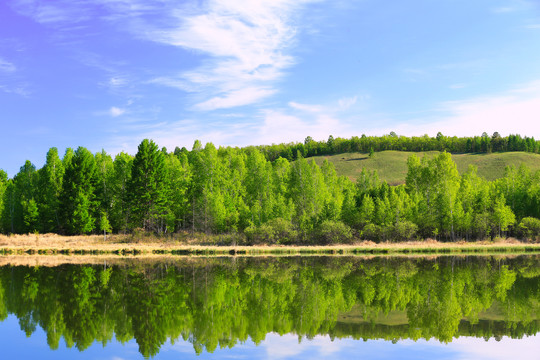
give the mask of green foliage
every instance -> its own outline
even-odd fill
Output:
[[[415,237],[418,230],[418,226],[412,222],[407,220],[402,220],[395,224],[393,230],[392,239],[395,241],[404,241],[411,240]]]
[[[265,223],[258,226],[251,225],[244,230],[249,245],[260,244],[291,244],[297,241],[298,233],[290,222],[281,218],[275,218],[277,219],[272,219]]]
[[[112,231],[112,228],[109,221],[106,213],[102,211],[100,217],[99,226],[99,230],[103,232],[105,234]]]
[[[64,165],[59,157],[57,148],[52,147],[48,152],[45,165],[39,171],[39,185],[40,191],[38,197],[38,203],[41,227],[41,232],[46,233],[52,232],[59,233],[62,227],[60,221],[60,203],[65,170]]]
[[[131,170],[131,176],[127,185],[130,208],[130,222],[132,227],[140,227],[148,231],[153,231],[161,233],[165,231],[166,227],[167,203],[167,192],[166,181],[167,177],[165,165],[165,157],[163,153],[152,140],[144,139],[138,147],[138,151],[134,158]]]
[[[173,343],[181,337],[191,343],[195,353],[212,352],[219,347],[234,347],[250,338],[257,344],[269,333],[293,333],[301,339],[323,335],[335,338],[374,339],[433,339],[448,343],[459,336],[475,336],[486,340],[503,336],[519,339],[526,335],[535,335],[540,329],[537,289],[540,284],[539,262],[536,257],[505,258],[475,257],[461,258],[445,257],[429,260],[385,257],[372,259],[343,257],[337,258],[319,257],[193,259],[171,263],[127,264],[112,267],[105,265],[65,265],[59,268],[50,267],[0,266],[0,320],[11,314],[19,319],[21,330],[30,335],[40,326],[47,336],[47,344],[55,350],[61,341],[82,351],[96,342],[106,344],[114,338],[123,343],[134,339],[144,357],[155,356],[168,340]]]
[[[537,240],[540,236],[540,220],[535,218],[530,217],[526,217],[521,220],[518,226],[518,232],[520,237],[533,240]]]
[[[83,147],[79,147],[65,166],[65,172],[62,187],[62,192],[60,197],[62,213],[62,224],[65,230],[69,234],[86,234],[93,231],[97,215],[98,202],[96,200],[95,190],[98,179],[96,171],[96,166],[95,159],[91,152]]]
[[[61,161],[56,148],[49,149],[45,166],[38,170],[28,160],[14,179],[7,179],[7,175],[0,176],[0,230],[4,233],[47,232],[51,231],[72,234],[100,233],[105,219],[113,232],[132,232],[136,229],[161,234],[190,230],[194,233],[219,234],[223,238],[236,233],[241,239],[244,231],[250,243],[320,243],[353,242],[358,233],[362,238],[378,241],[396,241],[434,237],[441,240],[480,239],[498,236],[515,236],[528,237],[530,222],[516,227],[525,218],[540,219],[540,171],[534,172],[526,166],[508,167],[500,179],[492,181],[485,180],[474,166],[460,173],[456,160],[447,152],[434,152],[410,156],[406,164],[402,153],[379,153],[376,158],[354,158],[355,154],[343,155],[340,162],[321,158],[320,164],[304,158],[302,154],[318,153],[323,154],[341,149],[351,151],[361,143],[379,152],[409,141],[395,133],[378,139],[365,137],[353,139],[349,142],[331,136],[321,149],[316,141],[308,139],[300,146],[287,145],[282,149],[294,150],[297,160],[293,162],[269,152],[274,147],[217,148],[211,143],[195,142],[192,151],[177,149],[170,153],[148,139],[142,141],[135,157],[120,152],[113,160],[104,150],[94,155],[84,148],[67,149]],[[391,185],[368,167],[377,161],[389,168],[379,167],[382,173],[393,167],[387,156],[393,156],[402,160],[403,169],[391,170],[406,180],[404,185]],[[437,138],[421,137],[414,146],[443,150],[462,141],[438,134]],[[481,136],[476,144],[468,144],[471,148],[479,146],[494,150],[501,145],[501,136]],[[337,174],[343,171],[342,164],[355,162],[367,165],[354,174],[355,182]]]
[[[4,171],[0,169],[0,232],[6,232],[6,229],[4,228],[4,224],[2,220],[4,212],[5,204],[5,196],[8,184],[8,180],[7,173]]]
[[[353,233],[351,228],[347,225],[342,222],[334,220],[324,220],[318,227],[315,232],[315,236],[317,237],[317,243],[327,244],[340,243],[350,243],[353,238]]]

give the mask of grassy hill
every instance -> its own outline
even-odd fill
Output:
[[[320,166],[326,158],[334,164],[338,174],[347,176],[354,181],[363,168],[371,171],[377,170],[381,179],[386,180],[390,185],[404,184],[407,171],[407,159],[412,154],[416,154],[420,157],[427,156],[433,156],[439,153],[435,151],[418,153],[399,151],[385,151],[375,153],[371,159],[367,153],[347,153],[329,156],[319,156],[311,158]],[[517,167],[522,163],[526,164],[533,171],[540,170],[540,155],[531,153],[521,152],[505,152],[507,153],[477,154],[455,154],[451,156],[456,163],[459,173],[465,172],[470,164],[475,165],[478,169],[478,174],[488,180],[493,180],[504,176],[505,166],[514,165]]]

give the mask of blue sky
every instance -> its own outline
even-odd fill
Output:
[[[202,355],[196,355],[192,344],[181,339],[163,344],[154,359],[158,360],[177,359],[250,359],[273,360],[306,359],[386,359],[467,360],[537,359],[539,340],[537,336],[526,336],[521,339],[513,339],[504,336],[498,341],[492,338],[487,341],[482,338],[465,337],[455,338],[450,343],[445,344],[433,339],[428,341],[421,339],[417,341],[401,340],[394,344],[390,341],[378,340],[355,340],[348,338],[330,340],[329,336],[318,335],[310,339],[303,338],[300,342],[297,335],[291,334],[280,335],[271,332],[256,346],[250,339],[243,343],[238,343],[231,348],[217,348],[212,354],[203,349]],[[65,359],[112,360],[144,359],[138,351],[138,345],[134,339],[122,344],[113,339],[105,346],[97,342],[81,352],[75,348],[67,348],[63,339],[56,350],[49,350],[46,333],[38,325],[35,332],[28,338],[20,328],[18,319],[13,315],[9,315],[7,319],[0,323],[0,345],[2,345],[2,354],[7,358],[32,359],[39,355],[39,359]]]
[[[439,130],[448,135],[479,135],[484,131],[540,137],[540,2],[523,0],[415,0],[407,1],[239,0],[183,1],[147,0],[6,0],[0,1],[0,166],[12,177],[27,158],[41,168],[48,148],[56,146],[62,154],[66,147],[84,146],[95,152],[104,149],[113,155],[123,150],[133,154],[142,138],[151,138],[171,151],[176,146],[191,148],[195,139],[220,145],[236,146],[301,141],[308,135],[317,140],[365,134],[380,135],[394,131],[401,135],[435,135]]]

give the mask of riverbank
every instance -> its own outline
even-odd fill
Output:
[[[147,237],[136,239],[128,235],[110,235],[105,240],[103,236],[94,235],[82,236],[62,236],[55,234],[30,234],[22,235],[0,236],[0,255],[10,256],[19,255],[92,255],[137,256],[181,255],[196,256],[222,256],[313,255],[383,255],[416,254],[496,254],[506,253],[515,254],[540,254],[540,243],[526,243],[513,239],[499,239],[495,241],[459,242],[441,242],[430,239],[423,241],[417,241],[398,243],[376,243],[368,241],[364,241],[353,244],[341,245],[311,246],[293,246],[273,245],[239,246],[201,245],[194,239],[157,238]]]

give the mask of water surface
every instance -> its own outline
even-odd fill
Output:
[[[540,260],[539,256],[501,257],[468,257],[402,258],[308,257],[274,258],[180,258],[163,262],[127,262],[49,267],[8,266],[0,267],[0,320],[0,340],[5,356],[19,358],[52,358],[125,359],[151,357],[159,359],[178,358],[248,358],[271,359],[300,358],[347,358],[361,356],[368,359],[389,358],[463,359],[519,357],[535,358],[540,342],[536,335],[540,324]]]

